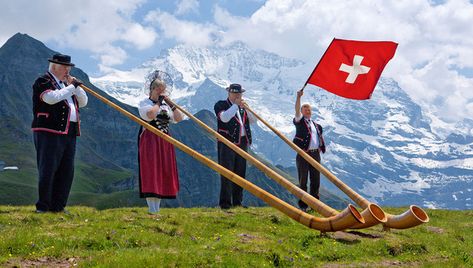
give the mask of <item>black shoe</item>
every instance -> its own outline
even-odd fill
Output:
[[[230,206],[221,206],[219,207],[223,210],[229,210],[230,208]]]
[[[298,203],[299,208],[304,211],[306,211],[308,207],[308,205],[304,202],[301,200],[299,200]]]
[[[61,210],[53,211],[52,212],[60,214],[59,213],[67,214],[65,215],[70,215],[71,214],[68,210],[64,209]]]
[[[36,208],[35,213],[39,214],[46,213],[48,212],[43,210],[37,209]]]
[[[310,210],[309,209],[308,207],[303,207],[301,208],[300,209],[300,210],[306,213]]]

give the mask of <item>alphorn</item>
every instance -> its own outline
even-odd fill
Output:
[[[249,111],[259,120],[269,128],[293,149],[334,184],[364,210],[362,214],[366,221],[364,225],[360,224],[351,228],[363,228],[367,225],[373,225],[378,223],[382,223],[385,230],[389,230],[389,228],[400,229],[404,229],[413,227],[429,221],[429,218],[426,212],[419,207],[414,205],[410,206],[409,210],[399,215],[394,215],[384,212],[382,208],[364,198],[339,179],[332,173],[311,157],[303,150],[301,149],[247,106],[247,110]],[[385,214],[385,220],[380,220]],[[371,213],[366,213],[368,209]]]
[[[84,85],[80,86],[86,91],[132,120],[166,141],[174,145],[174,146],[235,183],[276,209],[298,222],[308,227],[324,232],[332,232],[346,229],[356,224],[365,223],[362,216],[353,205],[350,205],[340,213],[328,218],[319,218],[304,212],[298,209],[248,181],[194,150],[152,126],[148,123],[122,108]]]
[[[216,131],[208,126],[200,120],[177,104],[171,101],[170,104],[174,106],[216,138],[251,163],[294,195],[303,201],[323,216],[326,217],[336,216],[339,212],[325,204],[283,177],[279,174],[262,163],[257,159],[231,142]],[[366,228],[382,222],[386,222],[386,218],[383,211],[374,204],[371,204],[361,212],[361,214],[365,220],[365,223],[358,223],[350,228]]]

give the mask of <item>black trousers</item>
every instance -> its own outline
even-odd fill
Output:
[[[302,157],[298,154],[296,158],[296,162],[298,173],[299,185],[301,189],[307,192],[307,180],[310,174],[310,188],[309,193],[316,198],[319,199],[320,177],[320,172],[311,165]],[[320,163],[320,154],[318,150],[314,150],[306,152],[314,159]],[[299,207],[304,209],[308,207],[303,201],[299,200]]]
[[[77,123],[72,123],[68,134],[64,135],[56,134],[42,131],[34,132],[34,140],[37,156],[37,164],[39,176],[38,189],[39,197],[35,207],[39,210],[57,212],[63,211],[68,199],[73,180],[74,170],[74,161],[76,142],[76,133]]]
[[[245,178],[246,174],[246,160],[224,144],[218,141],[218,158],[219,164],[232,171],[241,177]],[[243,197],[243,188],[229,180],[223,176],[221,176],[221,184],[219,206],[224,209],[229,208],[233,206],[241,206]],[[248,148],[246,138],[242,137],[242,143],[238,146],[246,152]]]

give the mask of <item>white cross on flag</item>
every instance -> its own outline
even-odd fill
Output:
[[[331,43],[312,73],[307,82],[320,87],[328,91],[343,97],[362,100],[369,99],[385,66],[394,55],[397,47],[397,43],[386,41],[361,41],[334,39]]]

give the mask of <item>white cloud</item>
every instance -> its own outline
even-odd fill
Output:
[[[145,18],[145,21],[152,23],[162,29],[163,33],[166,38],[174,39],[180,43],[197,46],[205,46],[213,43],[215,39],[215,34],[218,33],[218,28],[212,24],[201,24],[178,19],[174,16],[166,12],[163,12],[159,10],[155,10],[148,13]]]
[[[318,61],[330,42],[334,37],[346,39],[365,40],[391,40],[399,43],[398,52],[386,68],[384,74],[397,80],[413,99],[445,120],[453,122],[467,118],[473,118],[473,112],[471,102],[473,98],[473,80],[458,72],[459,68],[473,68],[473,26],[473,4],[466,0],[452,0],[434,5],[427,0],[393,0],[380,2],[371,0],[326,1],[318,0],[269,0],[249,17],[237,17],[217,5],[214,9],[214,22],[206,24],[183,20],[164,12],[154,11],[146,17],[161,27],[166,38],[174,39],[181,43],[202,46],[218,43],[225,44],[240,40],[254,47],[277,53],[284,56],[298,58],[307,62]]]
[[[218,27],[223,44],[238,40],[243,41],[254,47],[274,52],[284,56],[293,57],[309,62],[318,60],[334,37],[346,39],[371,40],[391,40],[399,43],[398,50],[394,58],[385,69],[384,75],[392,77],[399,81],[401,86],[418,102],[429,107],[440,117],[451,122],[473,117],[473,112],[471,102],[473,98],[473,79],[466,77],[458,72],[458,68],[473,68],[473,26],[473,4],[466,0],[453,0],[433,6],[426,0],[401,1],[395,0],[381,2],[368,0],[332,1],[328,2],[320,0],[305,1],[269,0],[262,7],[249,17],[238,17],[217,6],[214,12],[214,20]]]
[[[111,70],[110,67],[111,66],[117,65],[123,63],[127,56],[126,51],[121,48],[118,47],[108,46],[101,51],[100,56],[100,60],[99,69],[103,72],[107,72]]]
[[[96,1],[92,0],[76,1],[59,1],[55,0],[39,1],[18,0],[16,1],[4,1],[0,10],[0,17],[2,17],[2,24],[0,32],[0,42],[4,42],[8,38],[17,32],[27,33],[44,42],[55,41],[62,46],[90,51],[99,59],[102,67],[117,65],[123,63],[127,57],[127,52],[116,43],[130,44],[138,49],[144,49],[150,47],[154,42],[157,36],[153,28],[146,27],[132,20],[132,16],[144,0],[122,0]]]
[[[177,15],[183,15],[189,13],[198,13],[199,6],[199,2],[196,0],[181,0],[177,2],[177,7],[175,13]]]
[[[127,28],[123,34],[123,38],[122,39],[134,45],[139,49],[144,49],[148,48],[152,46],[155,40],[157,35],[153,28],[149,27],[144,27],[141,25],[137,23],[131,23],[128,28]]]

